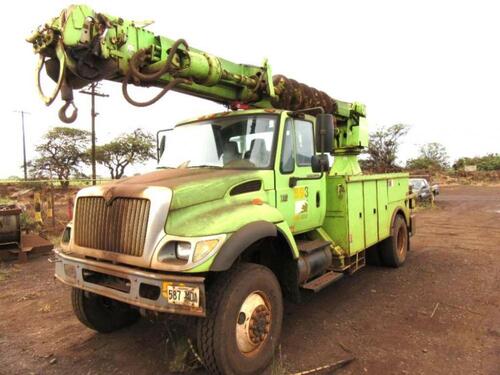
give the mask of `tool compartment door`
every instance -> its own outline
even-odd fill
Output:
[[[365,244],[365,248],[373,245],[378,241],[378,237],[377,194],[377,181],[364,181],[363,184],[364,218]]]
[[[388,209],[388,191],[387,187],[388,183],[387,179],[377,180],[377,189],[378,211],[378,228],[379,240],[382,240],[390,236],[390,217]]]
[[[349,182],[347,185],[347,196],[348,218],[348,226],[349,230],[348,234],[349,248],[349,253],[351,256],[364,249],[365,240],[364,215],[363,185],[363,182]]]

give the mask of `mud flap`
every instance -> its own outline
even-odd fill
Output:
[[[410,237],[415,235],[416,231],[416,215],[412,214],[411,216],[410,214],[410,220],[409,233]]]

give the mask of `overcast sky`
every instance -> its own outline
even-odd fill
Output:
[[[452,160],[460,156],[473,156],[500,151],[500,122],[498,112],[500,93],[500,8],[497,1],[313,1],[168,1],[129,2],[109,1],[86,1],[97,11],[134,20],[156,20],[149,30],[173,39],[184,38],[193,46],[235,62],[259,65],[266,56],[270,60],[274,74],[282,74],[324,91],[341,100],[365,102],[371,129],[377,126],[404,123],[412,127],[400,150],[400,160],[416,156],[420,145],[430,142],[439,142],[445,145]],[[34,28],[57,15],[70,1],[11,1],[2,16],[3,35],[0,68],[3,91],[0,112],[2,126],[0,156],[2,161],[0,176],[22,175],[21,117],[15,110],[24,110],[32,113],[26,117],[27,147],[28,160],[35,157],[34,147],[50,127],[61,125],[56,114],[62,102],[58,101],[47,108],[38,97],[34,83],[35,57],[29,44],[23,41]],[[170,93],[154,105],[144,109],[133,107],[122,98],[119,84],[104,82],[101,89],[111,97],[97,100],[97,141],[103,143],[122,133],[140,127],[153,132],[194,116],[224,110],[220,105],[180,94]],[[76,94],[75,102],[80,111],[75,126],[81,129],[90,129],[90,96]],[[140,89],[139,98],[154,95],[155,90]],[[128,174],[145,171],[144,166],[129,169]],[[107,171],[99,168],[98,173],[106,176]],[[154,169],[154,162],[146,167]]]

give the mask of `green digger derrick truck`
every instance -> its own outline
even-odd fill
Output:
[[[80,190],[76,198],[74,219],[65,229],[60,247],[56,252],[56,278],[72,287],[72,302],[75,314],[83,324],[99,332],[110,332],[133,323],[144,311],[195,316],[197,350],[208,372],[228,374],[259,374],[269,365],[280,337],[284,297],[297,302],[306,291],[316,292],[339,279],[360,269],[369,260],[396,268],[404,263],[416,222],[410,212],[414,202],[408,187],[408,175],[403,173],[363,175],[356,158],[368,142],[365,105],[339,101],[318,90],[281,75],[272,76],[267,60],[260,66],[237,64],[191,47],[182,38],[175,41],[152,33],[139,23],[96,12],[83,4],[64,9],[60,15],[37,29],[28,39],[39,56],[36,78],[41,97],[48,106],[60,94],[65,103],[59,112],[61,121],[72,122],[78,116],[71,92],[97,80],[119,81],[126,100],[136,106],[151,105],[171,90],[211,100],[226,106],[229,111],[186,121],[167,131],[158,133],[158,169],[150,173]],[[140,103],[128,93],[130,84],[161,89],[150,101]],[[43,69],[57,84],[48,95],[41,89],[40,76]]]

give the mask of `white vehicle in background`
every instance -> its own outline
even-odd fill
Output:
[[[438,184],[430,185],[427,179],[423,178],[410,178],[409,183],[413,193],[415,193],[418,201],[424,202],[427,201],[432,202],[435,196],[440,193],[440,189]]]

